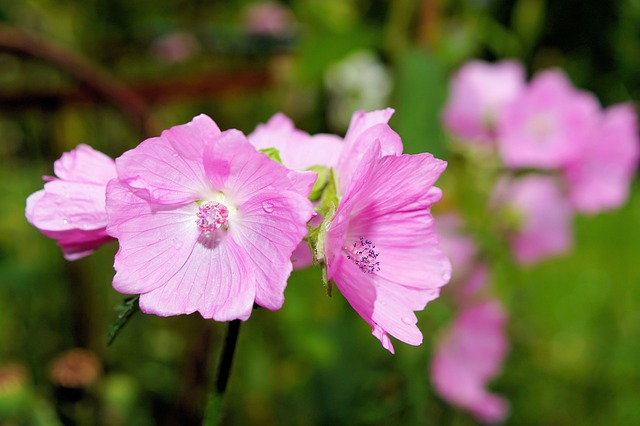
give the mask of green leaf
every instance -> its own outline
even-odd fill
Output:
[[[272,147],[259,150],[259,152],[266,154],[270,159],[282,164],[282,161],[278,149]]]
[[[326,188],[330,181],[331,173],[329,169],[323,166],[313,166],[306,170],[317,172],[318,176],[309,196],[310,201],[314,202],[319,200],[321,197],[325,188]]]
[[[122,303],[114,309],[119,312],[116,319],[109,328],[107,339],[107,345],[110,346],[113,342],[120,331],[137,311],[139,311],[139,295],[137,295],[132,297],[124,299]]]

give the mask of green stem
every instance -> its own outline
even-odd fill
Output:
[[[234,355],[240,328],[241,320],[232,320],[229,324],[224,346],[220,359],[215,387],[211,389],[204,420],[202,426],[214,426],[218,424],[221,418],[222,410],[222,404],[230,375]]]

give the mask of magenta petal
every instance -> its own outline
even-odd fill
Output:
[[[43,230],[60,231],[77,229],[86,231],[105,228],[107,224],[107,219],[105,211],[105,184],[84,183],[70,182],[56,179],[45,184],[44,189],[36,199],[28,203],[27,218],[33,225]]]
[[[279,152],[283,165],[294,170],[304,170],[314,166],[334,167],[337,162],[343,145],[342,139],[334,135],[322,134],[311,136],[305,132],[296,129],[292,121],[283,114],[275,114],[266,124],[261,124],[248,136],[248,140],[257,149],[276,148]]]
[[[284,301],[283,293],[292,268],[291,258],[292,254],[307,232],[306,224],[314,214],[311,203],[300,195],[289,191],[274,192],[270,191],[264,191],[250,199],[239,208],[238,226],[230,228],[230,232],[239,245],[244,249],[245,259],[256,276],[256,303],[268,309],[274,310],[279,309]]]
[[[556,181],[552,177],[531,175],[520,179],[513,182],[507,191],[508,195],[508,204],[520,218],[520,225],[512,239],[512,246],[516,259],[523,264],[531,264],[546,257],[561,254],[571,249],[573,238],[572,225],[573,211],[567,200],[561,192]]]
[[[345,138],[345,143],[350,144],[354,142],[362,134],[368,129],[378,124],[387,124],[395,111],[391,108],[385,108],[387,109],[369,112],[361,111],[356,111],[352,116]]]
[[[114,160],[106,155],[84,144],[80,144],[74,150],[64,153],[54,164],[54,171],[57,177],[62,180],[76,182],[92,183],[104,185],[115,176]]]
[[[504,163],[511,168],[525,168],[529,167],[549,169],[564,167],[577,157],[584,141],[592,131],[593,125],[597,120],[600,106],[596,98],[590,94],[576,90],[564,74],[556,69],[539,73],[519,97],[505,107],[499,117],[497,125],[497,133],[500,149]]]
[[[438,197],[440,191],[431,191],[432,185],[446,166],[445,162],[433,158],[430,154],[390,156],[381,157],[381,148],[377,142],[363,157],[333,218],[327,226],[324,253],[326,257],[328,278],[333,279],[340,290],[354,308],[373,328],[373,334],[380,339],[384,347],[393,351],[386,333],[415,346],[422,342],[422,335],[416,324],[417,320],[413,311],[424,309],[426,304],[438,296],[440,287],[448,282],[451,272],[450,262],[438,247],[439,241],[433,229],[433,220],[429,212],[431,205]]]
[[[248,143],[246,137],[240,132],[236,130],[229,130],[222,133],[211,143],[207,145],[204,154],[204,162],[207,175],[211,183],[215,188],[231,197],[235,204],[240,205],[260,192],[271,188],[292,189],[307,197],[316,178],[316,174],[311,172],[299,172],[291,171],[265,155],[256,151],[254,147]]]
[[[336,169],[339,187],[339,193],[343,194],[350,183],[356,169],[366,154],[375,144],[379,144],[382,155],[400,155],[403,149],[402,142],[398,134],[389,127],[387,123],[394,111],[388,107],[388,109],[369,112],[358,111],[353,114],[349,128],[345,137],[341,155],[337,162]]]
[[[631,105],[616,105],[605,110],[595,129],[583,145],[578,158],[566,168],[566,172],[572,204],[581,212],[594,213],[604,210],[616,208],[623,204],[628,197],[631,182],[637,169],[640,156],[640,142],[638,138],[638,129],[636,113]]]
[[[105,209],[105,190],[107,182],[116,176],[114,161],[107,156],[85,145],[81,145],[72,151],[64,154],[54,165],[58,177],[48,178],[43,190],[37,192],[28,197],[25,213],[27,220],[45,235],[57,240],[67,260],[74,260],[89,254],[99,246],[111,240],[106,233],[107,217]]]
[[[114,180],[107,187],[107,211],[109,218],[108,233],[119,240],[120,248],[116,256],[114,266],[117,272],[113,281],[113,286],[117,291],[127,294],[145,293],[161,286],[180,270],[190,256],[201,232],[195,223],[197,207],[195,203],[176,208],[168,206],[153,206],[130,191],[128,187]]]
[[[211,191],[210,184],[206,176],[202,162],[202,154],[205,145],[220,134],[215,132],[216,125],[200,115],[190,123],[172,128],[166,131],[158,138],[151,138],[144,141],[134,149],[126,152],[116,160],[119,179],[127,185],[141,197],[157,204],[176,205],[196,200]],[[186,141],[189,135],[194,135],[197,139]],[[199,158],[191,158],[199,154]]]
[[[294,269],[302,269],[312,265],[313,261],[313,255],[309,246],[308,242],[303,240],[297,246],[292,253],[291,258],[291,262]]]
[[[204,114],[200,114],[192,119],[192,121],[187,124],[175,126],[162,132],[161,138],[168,140],[173,148],[181,157],[198,163],[201,162],[205,144],[221,132],[217,125],[211,118]]]
[[[492,64],[474,60],[466,63],[451,79],[449,98],[442,114],[443,122],[450,132],[463,142],[489,144],[494,142],[494,127],[497,118],[505,106],[518,97],[525,87],[525,74],[523,65],[514,61],[505,61]]]

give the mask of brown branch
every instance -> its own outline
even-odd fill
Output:
[[[219,72],[208,72],[193,76],[188,76],[178,79],[164,79],[128,84],[129,90],[148,103],[165,103],[173,101],[211,96],[217,97],[235,95],[239,93],[250,92],[268,87],[271,83],[271,78],[266,70],[256,70],[254,71]],[[0,92],[0,109],[7,110],[23,108],[41,108],[47,105],[73,104],[77,103],[90,104],[99,101],[84,91],[62,88],[49,90],[44,89],[25,91],[8,91]]]
[[[86,59],[77,54],[62,48],[36,35],[23,30],[0,24],[0,50],[7,51],[32,57],[50,63],[66,72],[82,84],[89,91],[98,97],[110,103],[123,112],[143,136],[150,136],[156,134],[149,109],[144,100],[121,83],[115,78]]]

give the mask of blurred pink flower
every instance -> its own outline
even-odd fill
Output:
[[[495,139],[495,123],[504,106],[518,97],[525,88],[525,75],[523,66],[515,61],[505,61],[493,64],[475,60],[467,63],[454,75],[451,81],[449,98],[442,114],[442,119],[445,125],[452,134],[463,142],[490,143]]]
[[[422,344],[422,334],[416,325],[417,319],[413,311],[422,310],[428,302],[438,297],[440,288],[450,280],[451,265],[440,248],[430,212],[431,206],[441,198],[441,191],[432,186],[446,167],[446,162],[436,159],[430,154],[382,156],[381,141],[374,140],[360,161],[334,215],[326,224],[324,241],[320,241],[327,267],[327,277],[333,280],[340,291],[360,316],[372,326],[372,332],[392,354],[394,349],[387,333],[411,345]],[[363,140],[355,143],[364,146]]]
[[[253,132],[247,136],[249,141],[256,149],[276,148],[279,152],[283,165],[293,170],[304,170],[314,166],[334,167],[341,153],[343,142],[340,137],[330,134],[319,134],[311,136],[307,133],[296,128],[291,120],[285,114],[279,113],[271,117],[266,124],[259,124]]]
[[[112,240],[106,232],[107,216],[105,209],[105,194],[107,182],[116,177],[116,169],[113,159],[85,145],[80,145],[75,149],[65,154],[53,164],[56,177],[43,177],[48,181],[41,190],[28,197],[26,205],[26,219],[45,235],[57,240],[67,260],[75,260],[91,253],[98,247]]]
[[[572,224],[573,211],[568,200],[562,192],[555,178],[542,175],[528,175],[509,182],[503,181],[497,186],[494,197],[506,210],[507,216],[511,220],[515,220],[515,229],[511,238],[512,250],[517,261],[524,264],[532,264],[546,257],[564,253],[570,250],[573,243]]]
[[[240,131],[234,130],[222,132],[209,116],[199,115],[187,124],[164,131],[160,137],[148,139],[116,160],[118,178],[109,184],[107,192],[108,232],[119,240],[120,248],[115,260],[114,289],[127,294],[140,294],[140,307],[144,312],[164,316],[200,312],[203,317],[223,321],[238,319],[246,320],[250,315],[254,302],[273,311],[282,307],[287,279],[292,269],[290,256],[307,232],[306,222],[313,216],[313,209],[307,197],[316,177],[315,173],[291,171],[255,150]]]
[[[497,128],[497,137],[504,163],[510,168],[538,168],[549,169],[563,167],[576,158],[585,138],[593,131],[593,126],[597,121],[600,107],[596,98],[589,93],[576,90],[563,72],[559,70],[551,70],[538,73],[522,94],[503,109],[498,119]]]
[[[243,11],[244,27],[252,34],[272,36],[286,36],[293,32],[295,25],[295,21],[294,17],[288,9],[283,5],[277,2],[267,1],[250,4]]]
[[[167,62],[183,62],[194,56],[198,52],[199,48],[198,42],[192,33],[184,31],[177,31],[162,36],[155,40],[153,44],[153,50],[157,57]]]
[[[453,273],[453,279],[457,280],[467,276],[474,264],[478,250],[476,245],[471,236],[464,233],[464,224],[462,218],[454,213],[447,213],[437,217],[436,226],[437,233],[440,238],[440,244],[444,253],[448,256],[451,261]]]
[[[618,105],[609,108],[604,111],[598,123],[583,143],[577,158],[569,164],[566,170],[566,176],[569,186],[570,199],[577,210],[584,212],[593,213],[603,210],[616,208],[623,204],[628,197],[630,184],[637,168],[640,155],[640,142],[638,138],[638,129],[636,113],[631,105]]]
[[[496,301],[486,300],[462,307],[457,317],[444,334],[435,351],[431,366],[431,377],[436,391],[449,403],[470,411],[478,420],[484,423],[494,424],[503,422],[508,414],[508,403],[504,398],[488,392],[485,388],[488,382],[501,371],[504,358],[508,350],[508,344],[504,330],[507,317],[501,305]]]

